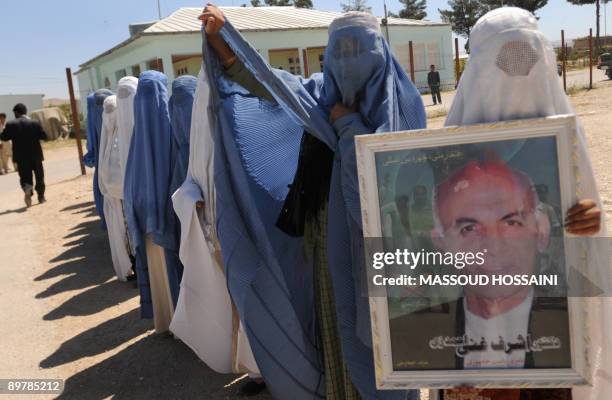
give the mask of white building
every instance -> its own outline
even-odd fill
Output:
[[[77,73],[82,109],[86,110],[86,98],[89,93],[100,88],[115,89],[119,79],[127,75],[137,76],[144,70],[155,69],[166,73],[170,86],[175,77],[185,74],[197,75],[201,61],[201,23],[197,18],[203,8],[181,8],[169,16],[157,22],[130,25],[130,38],[81,65]],[[328,39],[328,25],[342,13],[290,7],[221,7],[228,19],[273,67],[282,68],[293,73],[306,76],[321,71],[324,50]],[[388,30],[383,26],[383,34],[387,34],[391,49],[404,69],[410,71],[409,42],[413,42],[414,67],[416,84],[421,89],[426,89],[429,64],[435,64],[440,73],[443,85],[454,86],[454,67],[451,28],[448,24],[424,21],[388,18]]]
[[[0,113],[3,113],[7,115],[7,120],[13,119],[14,115],[12,111],[13,107],[17,104],[20,103],[24,104],[27,108],[29,112],[43,108],[43,94],[0,94]]]

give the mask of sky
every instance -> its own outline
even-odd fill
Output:
[[[157,0],[20,0],[17,7],[9,7],[6,0],[0,0],[3,4],[0,11],[0,94],[21,94],[42,93],[47,98],[68,98],[65,70],[69,66],[75,72],[79,65],[128,38],[128,24],[158,19]],[[575,7],[564,0],[549,0],[548,5],[539,10],[540,28],[549,39],[555,41],[560,40],[560,30],[565,29],[567,38],[586,36],[590,27],[595,27],[595,9],[593,5]],[[193,0],[160,0],[162,16],[167,16],[178,8],[187,6],[196,7],[204,4]],[[427,20],[440,21],[438,9],[447,7],[447,0],[427,0]],[[315,9],[339,11],[341,0],[313,0]],[[383,0],[367,0],[376,15],[383,15]],[[217,0],[216,4],[223,6],[239,6],[249,0]],[[387,0],[388,10],[396,12],[401,8],[398,0]],[[601,31],[603,36],[605,24],[602,11]],[[612,15],[607,16],[612,34]],[[612,3],[610,9],[608,14],[612,14]]]

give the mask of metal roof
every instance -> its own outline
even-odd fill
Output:
[[[297,8],[290,6],[264,7],[219,7],[226,16],[240,32],[254,32],[317,29],[327,29],[333,20],[343,14],[339,12],[325,11],[311,9]],[[197,17],[202,13],[202,7],[183,7],[147,28],[115,46],[82,64],[78,73],[95,61],[127,45],[142,36],[169,34],[190,33],[200,32],[201,24]],[[408,26],[419,27],[448,25],[444,23],[421,20],[415,20],[396,18],[388,18],[388,26]],[[383,19],[378,16],[379,22]]]
[[[291,6],[280,7],[220,7],[226,16],[239,31],[260,31],[283,30],[314,29],[326,29],[334,19],[343,14],[339,12],[323,11],[311,9],[295,8]],[[173,33],[184,32],[194,32],[200,30],[200,21],[196,18],[201,14],[202,8],[190,8],[181,8],[145,30],[145,34]],[[388,26],[422,26],[443,25],[445,24],[428,21],[393,18],[388,18]]]

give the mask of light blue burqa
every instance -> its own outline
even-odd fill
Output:
[[[179,77],[172,82],[172,94],[169,104],[169,110],[171,121],[173,139],[174,145],[177,150],[177,156],[175,162],[170,191],[171,195],[182,185],[185,180],[188,169],[190,140],[190,134],[192,115],[192,111],[197,83],[197,77],[187,75]]]
[[[173,143],[168,104],[167,81],[165,75],[156,71],[145,71],[140,75],[136,94],[134,98],[134,129],[129,150],[124,183],[124,204],[128,226],[136,252],[136,269],[141,298],[141,317],[152,318],[153,314],[146,253],[145,236],[150,233],[153,242],[168,251],[178,251],[177,222],[171,203],[170,187],[177,150]],[[182,267],[171,261],[166,254],[168,275],[172,292],[177,294]]]
[[[87,167],[94,168],[93,187],[94,199],[96,210],[101,220],[102,227],[105,228],[106,226],[103,208],[104,200],[103,196],[99,188],[98,181],[98,166],[100,142],[102,126],[103,105],[105,98],[113,94],[110,90],[104,89],[100,89],[92,93],[87,96],[87,152],[84,157],[84,162]]]
[[[306,80],[271,68],[228,21],[220,32],[223,37],[244,64],[275,98],[276,104],[248,97],[245,90],[225,79],[217,59],[205,43],[203,51],[213,94],[212,127],[215,140],[215,182],[217,193],[217,228],[223,254],[230,292],[245,326],[257,363],[273,394],[279,398],[311,399],[323,397],[322,383],[316,376],[322,372],[317,345],[312,339],[312,271],[304,268],[301,250],[302,240],[287,237],[274,226],[281,204],[295,172],[301,135],[305,129],[335,151],[329,202],[328,253],[343,353],[352,381],[364,399],[398,399],[417,396],[418,392],[376,391],[367,294],[362,292],[364,275],[363,243],[353,135],[425,128],[426,116],[420,95],[391,53],[379,30],[347,25],[332,32],[326,51],[324,72]],[[359,116],[348,116],[354,121],[337,134],[328,121],[329,109],[339,101],[347,105],[358,103]]]
[[[182,185],[186,178],[189,161],[189,143],[193,105],[197,83],[197,78],[187,75],[176,78],[172,84],[172,95],[169,102],[169,113],[171,121],[173,150],[172,155],[173,168],[169,191],[170,197]],[[178,253],[180,241],[180,231],[178,217],[173,212],[175,234],[173,238],[174,244],[172,248],[166,248],[165,253],[168,270],[170,287],[175,307],[178,299],[183,270]]]

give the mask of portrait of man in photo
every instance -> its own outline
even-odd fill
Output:
[[[461,297],[390,320],[390,327],[394,366],[398,369],[559,368],[570,367],[569,326],[566,297],[550,297],[528,285],[465,285]],[[484,253],[484,263],[466,266],[456,273],[475,276],[516,275],[530,276],[539,274],[539,255],[547,252],[550,241],[551,222],[540,202],[535,186],[528,175],[509,166],[501,161],[470,161],[435,186],[432,204],[434,227],[431,231],[431,239],[437,251],[448,253]],[[547,344],[545,350],[532,342],[545,337]],[[431,273],[449,273],[448,266]]]

